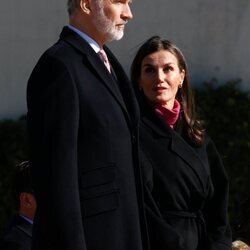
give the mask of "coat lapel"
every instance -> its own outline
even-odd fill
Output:
[[[144,124],[149,128],[151,129],[152,133],[153,133],[159,137],[163,137],[172,138],[172,129],[168,126],[166,124],[162,117],[153,111],[153,110],[149,104],[139,97],[139,102],[141,109],[141,119]]]
[[[31,238],[32,236],[32,225],[23,218],[18,215],[16,215],[13,221],[13,225],[28,236],[29,237]]]
[[[119,90],[112,76],[107,70],[105,66],[98,56],[94,53],[88,53],[87,55],[87,59],[91,65],[96,74],[100,76],[100,79],[102,82],[114,97],[124,108],[125,105],[123,99]]]
[[[107,47],[105,47],[105,50],[107,54],[117,79],[117,85],[119,88],[119,93],[122,93],[123,97],[123,99],[129,112],[131,119],[136,123],[138,123],[139,119],[139,108],[134,92],[131,81],[128,78],[124,70],[121,65]]]
[[[101,60],[95,52],[88,43],[77,34],[73,31],[68,28],[69,27],[64,27],[62,32],[60,36],[61,39],[68,43],[79,51],[83,54],[83,59],[84,63],[88,64],[89,66],[96,75],[99,76],[100,82],[105,85],[105,86],[113,97],[118,103],[130,121],[131,121],[126,105],[122,96],[113,77],[107,70],[105,66]],[[112,61],[111,64],[114,69],[117,65],[112,65]],[[110,57],[111,52],[110,51],[108,57]]]
[[[204,192],[206,192],[206,189],[207,177],[209,173],[207,173],[207,168],[205,164],[197,153],[180,135],[174,131],[173,131],[171,144],[171,148],[173,152],[174,152],[188,164],[194,171],[196,173]]]
[[[155,137],[161,139],[166,138],[169,142],[170,149],[180,158],[187,163],[187,164],[196,174],[198,178],[202,188],[205,193],[207,187],[205,186],[207,177],[208,176],[207,169],[204,162],[202,161],[200,157],[194,149],[176,132],[168,126],[160,115],[156,114],[154,111],[150,110],[146,115],[142,117],[142,121],[146,126],[150,128],[152,132],[157,136]]]

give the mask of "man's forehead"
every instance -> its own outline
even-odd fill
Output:
[[[108,1],[113,2],[116,3],[114,2],[128,3],[132,3],[132,0],[105,0]]]

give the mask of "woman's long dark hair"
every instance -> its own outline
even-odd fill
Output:
[[[176,98],[181,104],[181,109],[183,112],[183,131],[185,135],[191,142],[197,146],[201,146],[204,142],[204,130],[201,125],[200,121],[196,119],[195,114],[194,102],[193,97],[192,90],[188,74],[186,61],[182,53],[179,48],[169,41],[162,38],[158,36],[153,36],[144,43],[139,49],[132,63],[131,68],[131,78],[137,92],[139,88],[139,80],[141,73],[141,67],[143,59],[150,54],[158,51],[165,50],[169,52],[175,56],[177,60],[180,71],[185,70],[185,77],[181,88],[179,88],[177,93]]]

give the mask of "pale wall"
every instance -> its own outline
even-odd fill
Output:
[[[134,18],[128,25],[124,39],[118,42],[113,42],[109,45],[120,60],[128,73],[131,61],[140,44],[152,35],[159,34],[176,43],[183,51],[187,59],[192,80],[197,85],[216,77],[221,84],[231,79],[242,78],[242,88],[250,89],[250,71],[248,67],[250,56],[250,34],[249,30],[250,20],[250,0],[190,0],[186,1],[176,0],[134,0],[132,6]],[[56,41],[63,25],[67,24],[66,1],[52,0],[27,0],[21,1],[11,0],[3,2],[0,11],[0,97],[0,118],[16,118],[26,112],[26,103],[25,96],[27,80],[31,71],[42,52],[49,46]]]

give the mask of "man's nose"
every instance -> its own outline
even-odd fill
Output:
[[[128,3],[124,6],[124,8],[122,14],[122,18],[125,20],[129,20],[133,18],[132,12],[130,7]]]

